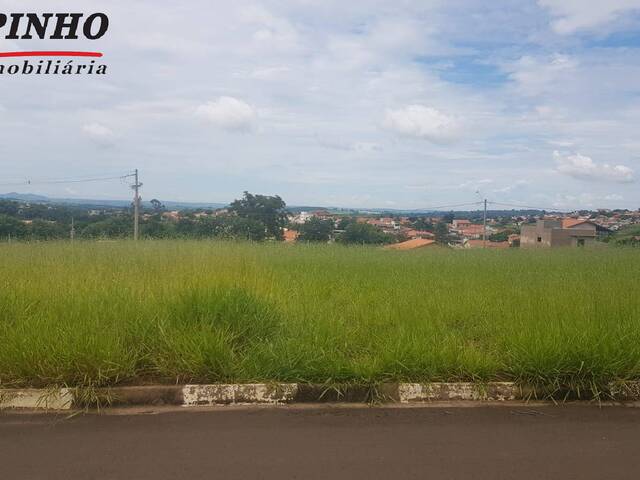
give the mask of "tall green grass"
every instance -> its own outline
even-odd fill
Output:
[[[640,378],[640,254],[632,249],[468,251],[431,250],[400,252],[360,247],[174,241],[139,242],[5,244],[0,246],[0,384],[5,386],[102,385],[155,382],[303,381],[376,383],[382,381],[468,381],[512,380],[549,388],[598,389],[610,380]]]

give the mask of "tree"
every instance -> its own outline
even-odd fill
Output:
[[[248,240],[253,241],[263,241],[266,237],[266,230],[264,224],[257,220],[251,218],[233,217],[228,217],[224,223],[224,236],[231,238]]]
[[[340,238],[341,242],[349,244],[384,244],[393,242],[393,237],[383,232],[376,227],[372,225],[364,223],[353,223],[349,224]]]
[[[86,238],[117,238],[130,237],[133,233],[132,218],[127,215],[118,215],[96,222],[88,224],[81,232],[81,237]]]
[[[26,225],[21,221],[8,215],[0,214],[0,239],[4,239],[9,237],[18,238],[24,238],[26,231]]]
[[[153,216],[141,222],[140,228],[142,237],[149,238],[171,238],[175,237],[176,231],[176,226],[171,222],[163,222],[159,216]]]
[[[3,214],[11,216],[17,216],[20,210],[20,205],[18,202],[6,200],[0,200],[0,214]]]
[[[251,229],[255,228],[256,223],[262,224],[264,232],[262,237],[272,237],[279,240],[283,240],[283,229],[286,225],[287,221],[286,203],[278,196],[274,196],[254,195],[245,191],[242,199],[235,200],[229,207],[229,212],[252,222],[251,224],[245,223],[244,227],[251,225]]]
[[[66,238],[69,236],[69,232],[61,225],[51,221],[36,219],[28,226],[28,233],[34,240],[50,240]]]
[[[452,223],[455,217],[455,216],[454,212],[450,212],[444,215],[443,214],[441,221],[444,223]]]
[[[444,244],[448,243],[448,233],[449,235],[447,223],[442,221],[437,223],[435,229],[435,240],[439,243]]]
[[[154,198],[154,199],[151,200],[150,203],[154,211],[159,213],[160,212],[164,211],[166,209],[164,204],[162,204],[159,200]]]
[[[492,234],[488,237],[488,240],[492,242],[501,242],[508,241],[509,234],[510,235],[514,233],[512,230],[506,229],[506,230]]]
[[[339,219],[337,227],[338,230],[345,230],[350,224],[357,223],[357,219],[352,217],[343,217]]]
[[[319,242],[327,242],[329,241],[334,228],[334,222],[331,220],[324,220],[317,217],[312,217],[303,224],[299,226],[299,234],[298,241]]]
[[[414,217],[413,219],[409,219],[413,228],[416,230],[427,231],[431,231],[433,228],[433,224],[425,217]]]

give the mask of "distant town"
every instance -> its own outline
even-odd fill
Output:
[[[300,207],[288,207],[280,197],[255,195],[245,192],[244,197],[225,206],[167,205],[156,199],[139,204],[139,219],[140,237],[150,239],[173,238],[220,238],[256,241],[313,242],[383,245],[388,249],[405,250],[442,246],[461,249],[488,248],[495,249],[570,246],[587,246],[597,242],[640,246],[640,210],[583,210],[571,212],[551,212],[540,210],[487,210],[486,217],[482,210],[437,212],[409,212]],[[4,194],[0,200],[0,241],[33,241],[75,239],[114,239],[131,237],[133,230],[133,204],[102,204],[96,200],[85,203],[58,202],[34,195]]]

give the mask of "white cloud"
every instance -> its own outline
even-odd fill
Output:
[[[242,23],[248,25],[255,30],[251,36],[255,47],[272,52],[276,51],[283,52],[292,52],[298,50],[299,46],[299,37],[293,25],[285,18],[275,15],[264,7],[253,5],[247,7],[241,8],[239,18]]]
[[[422,138],[437,143],[452,141],[458,137],[460,128],[458,121],[453,117],[445,114],[436,109],[420,105],[410,105],[400,109],[387,111],[384,123],[385,127],[402,135]]]
[[[98,123],[90,123],[82,126],[82,131],[86,136],[99,145],[106,146],[112,145],[115,139],[115,135],[113,131],[109,128],[102,124]]]
[[[329,149],[348,152],[353,152],[365,154],[369,154],[382,151],[383,147],[379,143],[373,142],[349,142],[342,138],[334,138],[330,137],[316,136],[317,143],[322,146]]]
[[[274,66],[272,67],[256,68],[249,74],[250,78],[261,80],[273,80],[281,77],[286,74],[290,72],[291,68],[284,66]]]
[[[143,171],[148,195],[197,201],[229,201],[244,190],[278,193],[292,204],[351,204],[354,195],[369,207],[389,199],[409,208],[476,200],[475,190],[520,204],[549,205],[557,192],[579,195],[580,183],[556,172],[553,160],[541,166],[540,151],[587,152],[599,163],[622,164],[640,173],[640,145],[636,131],[640,116],[637,80],[640,76],[637,42],[629,35],[616,36],[616,43],[558,37],[545,24],[579,17],[585,11],[617,5],[618,1],[568,0],[535,2],[498,0],[492,2],[425,0],[398,1],[278,0],[223,2],[192,0],[187,9],[179,2],[125,1],[69,0],[70,8],[105,8],[117,29],[94,45],[80,41],[78,49],[103,49],[110,73],[100,81],[69,82],[51,77],[9,78],[13,94],[0,99],[7,111],[0,114],[0,130],[4,138],[0,166],[10,177],[55,176],[72,167],[88,176],[105,171],[127,171],[134,165]],[[590,182],[587,190],[597,196],[594,205],[611,192],[624,195],[624,204],[637,208],[640,195],[635,183]],[[612,21],[575,30],[602,35],[635,28],[640,17],[629,9]],[[94,184],[75,187],[81,197],[129,195],[118,185],[106,185],[101,193]],[[113,137],[92,127],[86,133],[81,126],[93,122],[113,130]],[[529,179],[531,187],[492,193],[514,185],[518,179]],[[60,197],[62,188],[54,185],[38,192]],[[224,131],[260,131],[250,139]],[[3,52],[28,47],[0,42]],[[56,49],[55,41],[42,41],[38,48]],[[37,145],[28,140],[42,132],[47,133]],[[4,0],[18,8],[25,0]],[[67,143],[75,135],[86,141]],[[172,34],[179,23],[181,39]],[[38,0],[25,1],[38,10]],[[117,143],[118,149],[99,148]],[[492,177],[491,185],[478,182]]]
[[[91,123],[83,126],[82,129],[83,132],[88,135],[95,138],[107,138],[113,136],[113,131],[107,127],[101,124],[97,123]]]
[[[510,193],[521,188],[522,187],[527,185],[530,183],[526,180],[517,180],[517,181],[513,183],[502,188],[493,189],[492,192],[495,193]]]
[[[580,30],[587,30],[607,24],[617,19],[626,12],[636,9],[640,9],[640,0],[538,0],[538,4],[549,9],[554,19],[551,23],[551,25],[555,32],[565,35],[573,33]]]
[[[557,166],[557,172],[576,178],[590,180],[599,180],[612,181],[622,183],[634,182],[634,173],[632,169],[623,165],[598,164],[591,158],[578,153],[571,155],[561,155],[558,151],[554,151],[554,156]]]
[[[564,54],[556,53],[549,56],[537,57],[529,55],[523,56],[512,64],[506,66],[506,70],[521,92],[528,95],[537,95],[547,92],[552,92],[558,89],[558,85],[565,85],[575,83],[575,76],[579,63],[575,58]],[[558,114],[558,108],[547,105],[538,105],[535,112],[544,117],[554,116]]]
[[[596,194],[589,192],[584,192],[576,194],[558,194],[550,202],[552,207],[565,210],[591,208],[614,207],[619,206],[619,202],[623,200],[623,196],[616,194]]]
[[[482,185],[487,185],[493,183],[494,181],[493,179],[486,178],[478,180],[469,180],[459,184],[452,187],[458,189],[466,189],[479,190]]]
[[[226,130],[237,131],[250,131],[254,126],[256,115],[255,109],[245,102],[234,97],[222,96],[216,100],[200,105],[196,110],[196,115],[204,119],[218,127]]]

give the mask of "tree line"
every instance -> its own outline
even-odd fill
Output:
[[[183,211],[177,220],[168,220],[164,215],[166,210],[160,201],[152,199],[150,209],[145,209],[140,220],[140,234],[142,238],[157,239],[170,239],[187,238],[200,239],[213,238],[247,240],[252,241],[283,240],[284,228],[289,227],[298,230],[298,240],[305,242],[325,242],[333,240],[353,244],[383,244],[398,241],[398,237],[383,232],[373,225],[357,222],[354,217],[346,217],[337,221],[313,217],[303,225],[289,225],[286,204],[280,196],[269,196],[244,192],[243,196],[221,211],[197,212]],[[76,206],[24,203],[2,200],[0,204],[0,239],[33,240],[70,239],[72,227],[77,239],[118,239],[131,238],[133,234],[133,209],[113,209],[89,213],[89,209]]]

